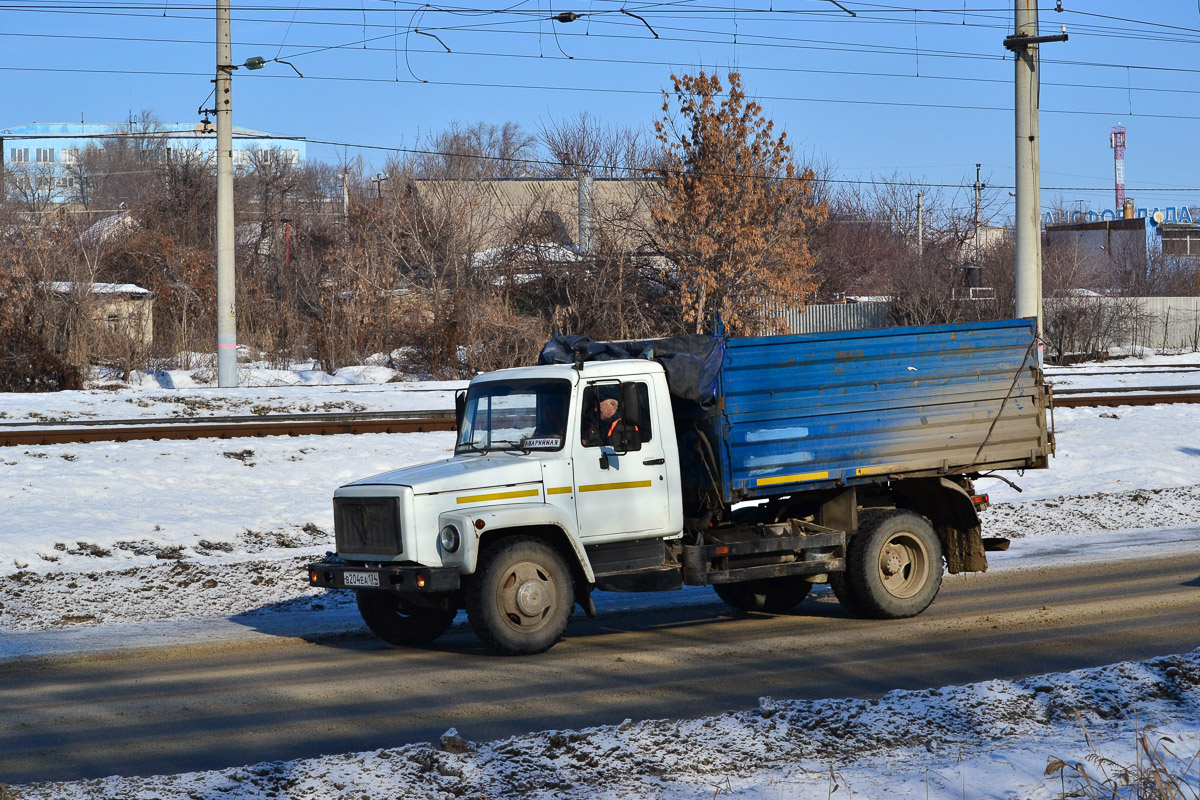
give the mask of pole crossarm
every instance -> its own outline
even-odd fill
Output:
[[[1013,52],[1021,52],[1031,45],[1053,42],[1065,42],[1069,40],[1069,36],[1065,33],[1048,36],[1029,36],[1014,34],[1005,37],[1003,44],[1005,48]]]

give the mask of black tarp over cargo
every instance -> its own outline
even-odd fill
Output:
[[[718,382],[724,357],[724,341],[720,337],[704,335],[684,335],[655,340],[613,343],[595,342],[584,335],[555,336],[543,347],[538,361],[538,365],[565,364],[632,358],[642,358],[656,361],[664,367],[668,384],[673,400],[682,400],[707,408],[714,406],[718,392]]]

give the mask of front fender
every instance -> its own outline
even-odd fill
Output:
[[[541,503],[518,503],[489,506],[475,506],[468,509],[447,511],[439,515],[439,529],[452,524],[459,530],[461,545],[454,554],[443,551],[439,540],[438,549],[443,565],[457,567],[463,575],[475,573],[480,540],[484,534],[492,534],[499,530],[549,526],[560,529],[588,582],[593,583],[595,579],[590,563],[579,540],[575,519],[561,508]],[[483,522],[482,527],[477,527],[477,522]]]

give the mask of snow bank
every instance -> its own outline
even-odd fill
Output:
[[[802,701],[762,698],[758,709],[684,721],[655,720],[571,731],[544,731],[486,743],[465,742],[452,728],[438,742],[304,760],[266,763],[224,770],[150,778],[119,778],[15,787],[22,800],[155,797],[164,800],[402,797],[438,798],[485,797],[558,798],[687,798],[728,796],[753,800],[830,797],[837,788],[845,797],[972,798],[1052,797],[1078,784],[1069,765],[1062,775],[1044,773],[1053,757],[1102,777],[1105,768],[1090,762],[1098,756],[1113,760],[1108,772],[1135,763],[1134,737],[1145,733],[1164,760],[1166,771],[1195,786],[1199,777],[1193,754],[1200,750],[1200,650],[1189,654],[1031,678],[916,691],[893,691],[880,698]]]

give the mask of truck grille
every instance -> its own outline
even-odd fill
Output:
[[[339,555],[351,554],[372,555],[400,555],[403,551],[398,498],[335,498],[334,504],[336,543]]]

